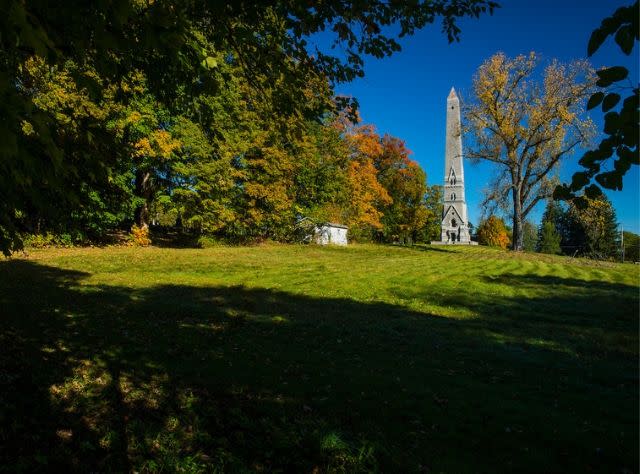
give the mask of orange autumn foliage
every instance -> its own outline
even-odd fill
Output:
[[[392,200],[388,192],[379,180],[378,171],[375,163],[383,153],[382,141],[373,125],[354,125],[343,119],[336,124],[340,129],[349,150],[349,163],[347,169],[347,178],[350,200],[348,207],[347,217],[348,225],[353,229],[352,234],[356,235],[360,232],[366,233],[371,230],[379,230],[383,228],[382,218],[384,214],[384,208],[391,204]]]
[[[478,229],[478,240],[480,244],[491,246],[499,247],[503,249],[506,249],[510,242],[505,225],[502,219],[495,216],[490,216],[486,221],[482,222]]]
[[[381,219],[384,213],[379,208],[390,204],[392,200],[387,191],[380,183],[377,178],[377,171],[371,160],[354,160],[349,163],[347,175],[351,199],[348,225],[356,227],[370,227],[378,230],[382,229]]]
[[[366,157],[374,160],[383,153],[383,148],[380,137],[376,132],[374,125],[360,125],[351,130],[347,137],[348,142],[355,157],[362,158]]]

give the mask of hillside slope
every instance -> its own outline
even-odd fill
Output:
[[[481,472],[638,471],[638,267],[548,256],[509,253],[485,248],[351,246],[347,248],[274,245],[200,250],[145,248],[47,250],[0,262],[0,300],[3,322],[0,334],[0,465],[26,470],[246,472]]]

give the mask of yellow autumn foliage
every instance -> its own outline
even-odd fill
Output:
[[[87,90],[79,87],[77,82],[72,76],[72,72],[76,69],[76,65],[70,62],[62,66],[52,65],[40,56],[34,55],[26,59],[22,65],[22,81],[29,90],[32,96],[32,101],[35,107],[50,114],[58,124],[58,132],[77,136],[83,129],[83,122],[88,120],[95,121],[103,121],[107,115],[106,108],[92,100]],[[32,124],[23,121],[22,130],[26,136],[35,133]],[[96,76],[90,69],[89,71],[82,71],[83,75],[90,77]]]
[[[498,247],[506,249],[509,244],[509,239],[504,222],[499,218],[495,216],[490,216],[488,219],[482,222],[478,229],[478,239],[479,243],[484,245]]]
[[[566,65],[554,60],[545,67],[541,82],[536,82],[535,71],[540,61],[534,52],[511,58],[500,52],[483,62],[474,78],[473,85],[475,101],[465,104],[466,127],[472,136],[471,144],[465,155],[475,161],[486,160],[496,163],[498,167],[495,178],[486,191],[485,204],[493,203],[511,211],[516,222],[522,222],[540,201],[550,196],[557,183],[556,173],[561,161],[580,147],[588,146],[595,130],[591,119],[583,116],[586,100],[590,96],[594,83],[594,72],[586,61],[575,61]],[[523,245],[522,227],[514,225],[514,249],[521,250]]]
[[[377,178],[377,171],[371,160],[354,160],[349,163],[347,174],[350,191],[349,195],[351,195],[349,225],[358,227],[369,226],[375,229],[382,229],[382,224],[381,219],[383,214],[378,208],[391,204],[392,200],[387,191],[380,183]]]
[[[134,143],[134,157],[140,158],[143,157],[163,159],[169,159],[173,153],[181,147],[181,142],[173,137],[167,130],[157,130],[152,132],[148,137],[143,137]]]
[[[138,246],[148,246],[152,243],[149,235],[149,228],[146,226],[140,227],[134,224],[131,229],[130,238],[133,245]]]

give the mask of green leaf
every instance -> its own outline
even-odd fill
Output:
[[[556,200],[569,200],[573,195],[567,186],[563,184],[564,185],[558,185],[554,190],[553,195],[553,199]]]
[[[590,110],[594,108],[599,105],[602,101],[604,97],[604,93],[602,92],[595,92],[590,98],[587,105],[587,110]]]
[[[620,95],[616,93],[609,93],[604,99],[602,104],[602,108],[603,112],[606,112],[613,108],[620,100]]]
[[[218,64],[216,59],[210,56],[207,56],[201,63],[201,65],[205,68],[210,70],[211,69],[217,68]]]
[[[599,186],[595,184],[591,184],[590,186],[586,187],[584,192],[587,198],[591,199],[595,199],[601,196],[602,196],[603,193]]]
[[[588,45],[587,52],[588,56],[592,56],[599,48],[608,36],[606,32],[598,28],[592,32]]]
[[[615,161],[614,166],[615,171],[623,175],[630,169],[631,165],[631,163],[626,158],[622,158],[620,159]]]
[[[594,151],[589,151],[585,152],[585,153],[580,159],[578,163],[580,165],[586,168],[589,168],[593,166],[599,159],[598,154]]]
[[[600,79],[596,83],[597,86],[602,87],[607,87],[613,83],[620,81],[624,79],[628,76],[628,71],[625,67],[619,66],[614,66],[609,68],[605,68],[595,72]]]
[[[573,203],[578,209],[583,210],[587,209],[589,205],[588,201],[584,196],[580,196],[572,200]]]
[[[636,165],[640,164],[640,155],[637,149],[633,150],[628,147],[623,145],[617,149],[616,153],[620,159],[622,161],[631,165]]]
[[[634,44],[634,38],[633,29],[631,25],[625,25],[620,28],[615,36],[615,42],[619,45],[621,50],[627,55],[631,54]]]
[[[622,190],[622,176],[619,172],[615,171],[610,171],[597,175],[595,179],[601,186],[608,189]]]
[[[636,88],[633,95],[629,96],[624,100],[622,109],[619,113],[625,122],[631,123],[637,126],[638,121],[637,117],[639,104],[639,92]]]
[[[594,150],[590,150],[586,152],[579,161],[579,164],[587,168],[593,168],[593,164],[606,159],[610,157],[613,153],[613,147],[611,144],[611,140],[605,138],[601,143],[598,149]]]
[[[619,113],[615,112],[609,112],[605,115],[604,120],[605,118],[604,132],[610,135],[614,135],[619,128]]]
[[[575,172],[572,178],[571,187],[570,185],[571,190],[575,191],[583,187],[589,182],[590,178],[588,172]]]

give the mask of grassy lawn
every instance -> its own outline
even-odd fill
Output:
[[[277,472],[631,472],[638,472],[638,317],[640,268],[546,256],[513,254],[485,248],[403,248],[368,246],[336,248],[272,245],[246,248],[183,249],[131,248],[44,250],[0,263],[0,471]]]

